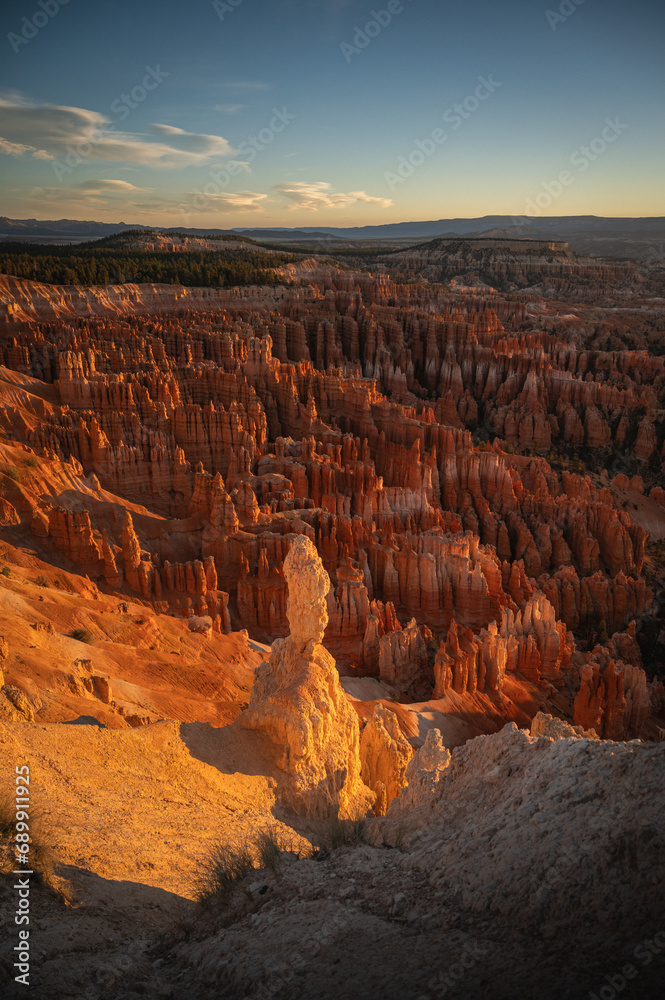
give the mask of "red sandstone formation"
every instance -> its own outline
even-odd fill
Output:
[[[65,461],[86,491],[46,492],[29,502],[10,479],[2,496],[4,524],[31,534],[104,588],[132,593],[163,611],[212,620],[214,629],[246,628],[260,642],[287,635],[285,561],[297,535],[311,538],[331,579],[325,644],[345,671],[378,677],[409,701],[476,692],[499,697],[506,677],[519,676],[545,692],[578,686],[579,713],[616,729],[614,705],[631,692],[621,723],[631,732],[651,709],[626,646],[608,657],[582,652],[600,621],[610,633],[649,612],[653,593],[643,574],[647,529],[613,498],[618,491],[634,491],[664,505],[665,492],[650,480],[664,447],[655,413],[665,402],[665,363],[641,346],[610,350],[599,333],[592,340],[548,300],[547,315],[525,300],[455,294],[440,285],[395,284],[387,274],[356,274],[318,265],[308,270],[308,286],[256,290],[155,289],[63,290],[5,279],[0,291],[12,304],[0,335],[1,386],[6,386],[2,424],[45,462]],[[636,475],[600,478],[594,461],[617,454]],[[572,257],[547,270],[563,282],[579,267]],[[627,307],[615,320],[622,335],[637,322]],[[114,494],[132,507],[127,515],[112,504]],[[589,324],[597,323],[600,307],[588,306]]]
[[[575,700],[574,711],[575,724],[595,729],[597,734],[607,739],[620,740],[638,737],[651,713],[652,695],[656,695],[657,683],[648,684],[635,634],[635,623],[633,621],[626,632],[614,634],[607,646],[596,646],[591,654],[587,654],[587,662],[581,669],[581,685]]]

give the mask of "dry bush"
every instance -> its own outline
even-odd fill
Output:
[[[234,891],[254,868],[254,864],[251,852],[246,844],[241,845],[225,844],[218,842],[211,849],[194,878],[194,888],[197,899],[204,904],[216,898],[226,903]]]
[[[29,868],[41,883],[68,904],[74,903],[74,894],[72,888],[66,880],[57,876],[55,870],[56,863],[54,853],[42,831],[43,823],[35,809],[31,805],[29,824],[30,841],[29,862]],[[15,801],[8,792],[0,795],[0,874],[8,874],[21,867],[17,861],[14,843],[15,834],[16,810]]]
[[[259,868],[266,869],[275,872],[279,869],[283,847],[279,834],[276,828],[271,826],[266,830],[259,833],[256,839],[256,845]]]
[[[328,851],[335,850],[344,846],[368,843],[368,831],[365,819],[340,819],[337,815],[330,819],[320,824],[314,839],[319,848]]]
[[[263,870],[278,874],[285,854],[295,858],[312,857],[309,847],[303,849],[302,838],[290,837],[274,825],[258,832],[251,840],[227,843],[219,841],[212,845],[206,857],[192,879],[192,888],[197,899],[204,904],[215,900],[227,904],[236,889],[243,888],[244,879],[253,871]]]
[[[72,630],[69,634],[70,637],[80,642],[87,643],[87,644],[91,643],[93,638],[92,633],[88,629],[82,628],[77,628]]]
[[[299,859],[312,857],[312,849],[306,842],[292,834],[288,835],[277,827],[273,825],[258,833],[254,842],[255,854],[259,868],[269,870],[275,873],[279,870],[284,855]]]

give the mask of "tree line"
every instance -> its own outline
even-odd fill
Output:
[[[286,283],[270,269],[299,260],[294,255],[274,254],[259,251],[231,250],[199,252],[123,251],[4,243],[0,245],[0,273],[47,284],[80,285],[101,285],[131,283],[159,283],[209,287],[226,287],[238,285],[273,285]]]

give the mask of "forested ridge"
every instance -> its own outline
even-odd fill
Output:
[[[70,285],[99,285],[131,283],[162,283],[188,286],[225,287],[237,285],[273,285],[283,283],[283,279],[274,273],[274,268],[301,259],[292,255],[240,249],[181,253],[81,247],[79,248],[5,243],[0,245],[0,273],[44,283]]]

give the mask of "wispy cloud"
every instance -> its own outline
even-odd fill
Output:
[[[12,142],[4,138],[0,138],[0,153],[16,157],[22,156],[26,153],[31,153],[36,159],[52,159],[53,157],[46,151],[28,144]]]
[[[140,188],[123,181],[111,179],[85,181],[71,188],[55,187],[33,187],[27,194],[26,203],[38,210],[52,211],[54,206],[66,212],[88,212],[93,210],[101,215],[112,214],[116,219],[128,212],[136,213],[153,212],[176,216],[179,211],[180,202],[178,198],[163,196],[154,192],[149,188]]]
[[[262,193],[247,191],[234,192],[236,193],[224,192],[211,196],[207,200],[206,211],[220,209],[231,209],[238,212],[244,212],[263,211],[264,207],[262,203],[268,200],[268,196]]]
[[[228,141],[222,137],[214,135],[188,132],[182,129],[167,125],[159,124],[153,124],[151,127],[153,132],[158,135],[167,137],[172,145],[178,150],[206,157],[211,156],[227,156],[235,152]]]
[[[183,166],[205,163],[208,159],[233,155],[235,151],[228,141],[221,136],[188,132],[170,125],[153,124],[148,134],[116,131],[106,115],[88,109],[64,106],[31,104],[23,99],[0,97],[0,153],[19,156],[27,152],[40,159],[64,158],[73,151],[88,160],[156,166]]]
[[[391,199],[372,196],[363,191],[356,191],[347,193],[334,191],[331,184],[326,182],[295,182],[283,183],[275,186],[274,191],[290,202],[289,209],[302,209],[314,211],[323,208],[336,208],[345,207],[356,202],[361,202],[378,205],[385,208],[389,207],[392,203]]]
[[[117,179],[104,179],[94,180],[90,179],[82,182],[75,186],[74,190],[78,190],[95,194],[107,193],[119,193],[123,194],[142,191],[147,189],[138,187],[126,181]]]

